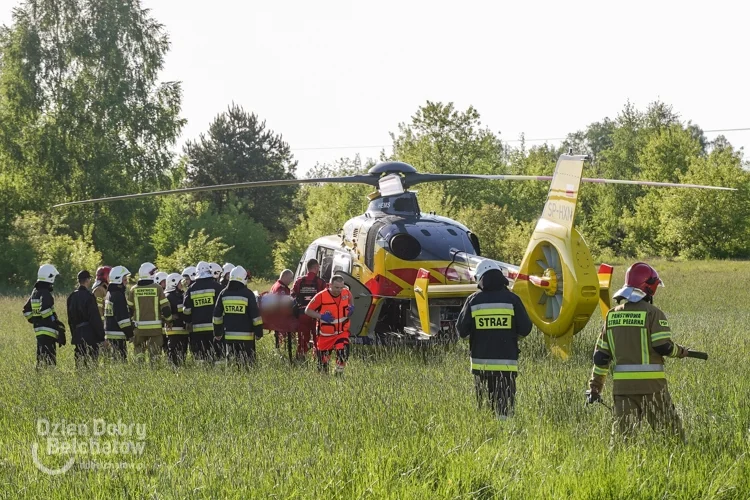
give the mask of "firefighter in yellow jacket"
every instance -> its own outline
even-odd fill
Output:
[[[142,361],[145,355],[147,349],[152,362],[162,353],[163,339],[162,334],[163,322],[171,322],[171,307],[162,287],[153,280],[158,271],[154,264],[147,262],[142,265],[139,270],[139,282],[128,291],[127,302],[132,313],[135,327],[133,344],[136,360]]]
[[[684,441],[684,434],[681,422],[672,402],[665,375],[664,357],[683,358],[688,355],[688,350],[672,341],[669,323],[664,313],[653,305],[653,297],[658,286],[663,285],[655,269],[645,263],[640,262],[631,266],[626,272],[625,286],[614,294],[619,304],[608,312],[604,327],[595,347],[593,372],[589,383],[588,402],[593,403],[601,399],[600,395],[608,372],[612,371],[615,421],[613,429],[626,436],[630,435],[636,426],[645,419],[656,431],[675,435]]]
[[[109,278],[112,267],[108,266],[101,266],[96,271],[96,280],[93,286],[92,291],[96,301],[102,321],[104,321],[104,312],[105,300],[109,284]]]

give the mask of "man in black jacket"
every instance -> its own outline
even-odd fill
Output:
[[[484,260],[477,266],[475,277],[480,290],[468,297],[458,318],[457,328],[461,338],[469,337],[471,356],[471,368],[474,375],[478,401],[481,408],[487,399],[499,418],[503,420],[512,414],[516,389],[516,379],[518,372],[518,337],[528,335],[531,330],[532,324],[525,308],[519,297],[508,289],[509,282],[503,274],[500,266],[494,261]]]
[[[263,323],[254,293],[247,288],[247,273],[243,267],[237,266],[230,273],[230,280],[227,286],[220,294],[216,302],[213,314],[214,335],[217,342],[223,338],[226,342],[229,358],[240,366],[249,367],[255,360],[255,342],[263,336]]]
[[[79,287],[67,298],[68,323],[72,337],[72,342],[75,347],[75,363],[77,368],[97,365],[99,353],[99,343],[104,342],[104,328],[95,296],[89,291],[88,287],[91,283],[91,274],[85,270],[78,273],[78,279]]]
[[[23,307],[23,313],[27,320],[33,325],[37,343],[37,368],[56,365],[56,349],[58,344],[63,347],[66,343],[65,327],[56,313],[52,294],[55,278],[60,274],[52,264],[43,264],[38,271],[38,278],[31,295]]]

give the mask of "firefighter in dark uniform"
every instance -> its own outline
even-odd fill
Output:
[[[304,312],[309,304],[316,295],[327,288],[327,283],[319,277],[320,265],[316,259],[309,259],[306,264],[307,274],[297,279],[292,290],[292,296],[295,300],[297,307],[300,312],[299,317],[297,359],[300,361],[304,360],[309,349],[309,345],[312,338],[317,327],[317,323],[315,319],[304,314]]]
[[[215,280],[209,263],[203,261],[198,264],[197,269],[198,278],[192,283],[185,295],[183,313],[184,319],[188,327],[190,339],[190,349],[196,361],[201,362],[210,361],[218,362],[224,358],[221,349],[221,342],[214,342],[213,314],[216,301],[222,289],[220,284]]]
[[[217,341],[223,338],[226,342],[228,359],[240,366],[249,367],[255,361],[256,343],[263,336],[263,323],[254,293],[247,288],[247,273],[243,267],[234,267],[230,273],[230,280],[227,286],[219,295],[215,305],[213,316],[214,334]]]
[[[189,340],[188,332],[185,326],[183,315],[183,308],[184,294],[182,290],[182,276],[178,273],[172,273],[167,277],[166,296],[170,304],[172,315],[172,323],[166,327],[167,345],[167,353],[169,361],[175,366],[181,366],[186,358]]]
[[[68,323],[72,338],[72,342],[75,347],[75,363],[77,368],[97,365],[99,353],[99,344],[105,340],[103,322],[99,313],[96,299],[87,287],[91,284],[91,274],[85,270],[78,273],[78,279],[79,287],[68,297],[67,302]]]
[[[33,325],[37,343],[37,368],[56,365],[56,355],[57,345],[64,346],[66,342],[65,327],[56,313],[52,294],[55,278],[60,274],[52,264],[43,264],[38,271],[38,277],[31,295],[23,307],[23,313],[27,320]]]
[[[230,278],[230,273],[235,266],[233,264],[226,262],[222,269],[222,276],[220,281],[220,285],[224,288],[228,285]]]
[[[667,386],[664,367],[664,357],[686,358],[689,350],[672,341],[669,323],[664,313],[653,305],[653,298],[658,286],[663,285],[656,270],[646,263],[637,262],[626,271],[625,286],[613,295],[619,304],[608,312],[602,332],[597,341],[593,359],[594,365],[589,385],[588,402],[593,403],[599,400],[608,372],[612,371],[615,422],[613,428],[627,438],[644,418],[656,431],[670,434],[684,441],[685,437],[681,422],[672,402]]]
[[[525,308],[519,297],[507,288],[509,283],[498,264],[490,260],[484,260],[477,266],[475,277],[480,290],[468,297],[458,317],[457,326],[460,337],[469,337],[471,362],[471,370],[474,375],[476,392],[480,409],[487,400],[499,419],[503,420],[511,416],[514,408],[519,355],[518,338],[529,334],[532,324]]]
[[[134,331],[125,293],[129,271],[124,266],[115,266],[110,273],[110,281],[105,301],[105,319],[104,324],[106,344],[109,344],[113,359],[123,361],[127,360],[127,342],[133,339]]]

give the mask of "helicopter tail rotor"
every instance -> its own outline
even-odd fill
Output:
[[[558,161],[552,180],[546,204],[532,236],[518,271],[521,275],[541,276],[542,280],[516,280],[513,289],[522,299],[533,322],[545,335],[546,342],[553,354],[564,359],[569,356],[573,335],[584,327],[599,301],[600,282],[588,248],[583,238],[573,225],[585,157],[562,155]]]

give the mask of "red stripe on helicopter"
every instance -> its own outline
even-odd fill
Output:
[[[543,279],[535,276],[531,276],[521,273],[517,273],[510,270],[508,274],[511,279],[518,280],[528,281],[537,286],[542,287],[549,287],[550,285],[549,281]]]
[[[379,275],[374,278],[370,279],[365,285],[373,296],[389,296],[387,297],[397,296],[404,288],[384,276]]]
[[[419,269],[409,268],[403,268],[399,269],[392,269],[388,271],[406,283],[411,284],[415,282],[417,278],[419,273]],[[432,284],[439,284],[442,282],[436,278],[431,274],[429,276],[429,282]]]
[[[442,268],[433,268],[434,271],[436,271],[445,277],[446,282],[455,281],[471,281],[471,277],[465,269],[454,267],[449,267]]]

